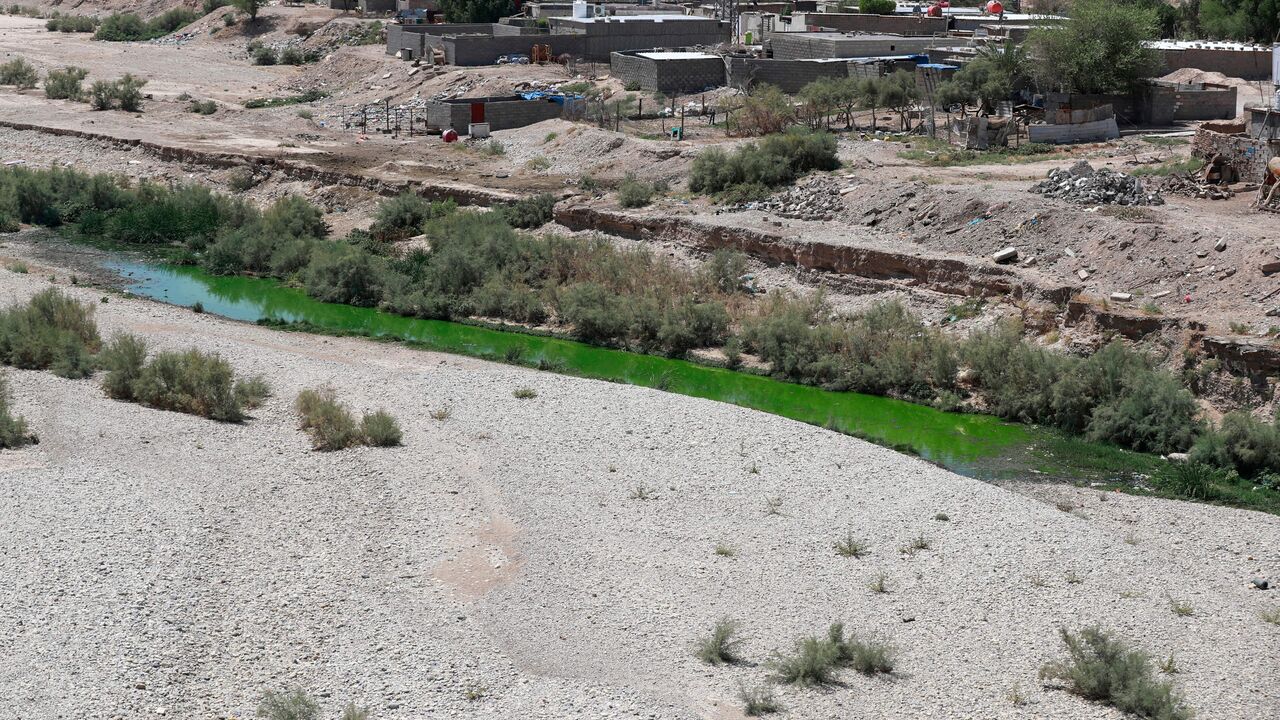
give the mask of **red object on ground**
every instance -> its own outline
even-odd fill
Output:
[[[1191,297],[1188,293],[1184,298],[1184,302],[1189,304],[1191,301]]]
[[[1001,15],[1003,12],[1003,5],[997,0],[992,0],[986,4],[986,12],[991,15]]]
[[[447,143],[456,142],[459,138],[458,134],[455,130],[451,129],[446,129],[442,134],[442,140]]]

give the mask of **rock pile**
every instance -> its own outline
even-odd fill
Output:
[[[1030,191],[1077,204],[1090,205],[1112,204],[1125,205],[1160,205],[1165,202],[1157,191],[1146,191],[1140,179],[1106,168],[1094,169],[1086,160],[1080,160],[1069,168],[1051,170],[1048,179],[1033,186]]]
[[[814,176],[763,201],[746,203],[729,209],[734,210],[762,210],[787,218],[807,220],[830,220],[844,210],[839,182],[833,178],[822,176]]]
[[[1205,181],[1189,173],[1174,173],[1169,175],[1157,184],[1157,189],[1166,194],[1175,194],[1205,199],[1221,200],[1233,197],[1234,193],[1231,189]]]

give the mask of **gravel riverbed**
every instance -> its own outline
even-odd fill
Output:
[[[1180,672],[1173,676],[1202,718],[1253,719],[1280,713],[1280,629],[1258,615],[1280,605],[1280,592],[1253,590],[1253,576],[1280,581],[1280,518],[1252,512],[1054,486],[1003,488],[977,482],[859,440],[730,405],[360,340],[279,332],[166,306],[66,285],[62,269],[33,265],[29,275],[0,270],[0,303],[18,301],[56,282],[69,294],[95,303],[101,330],[138,332],[160,348],[218,350],[242,372],[266,374],[276,393],[246,424],[230,425],[108,400],[94,380],[67,381],[42,372],[9,371],[15,407],[41,436],[40,445],[0,456],[0,718],[251,717],[263,689],[305,687],[333,718],[349,699],[371,708],[374,718],[739,718],[738,685],[764,682],[769,655],[839,619],[854,631],[889,637],[899,650],[895,674],[871,679],[848,671],[828,690],[778,688],[788,718],[1119,718],[1120,714],[1041,684],[1036,671],[1062,652],[1056,628],[1099,622],[1162,659],[1173,652]],[[290,408],[298,390],[329,384],[357,411],[384,407],[401,420],[406,440],[401,448],[313,453]],[[701,665],[692,647],[722,615],[742,621],[745,663],[727,667]],[[861,560],[839,557],[831,544],[849,530],[871,549]],[[919,536],[930,546],[913,554],[900,550]],[[1173,613],[1173,601],[1192,605],[1190,617]],[[888,594],[867,588],[883,572]],[[537,390],[532,400],[512,396],[521,386]]]

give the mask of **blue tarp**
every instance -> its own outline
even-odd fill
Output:
[[[526,100],[533,100],[546,99],[552,102],[563,105],[567,99],[574,100],[580,99],[580,95],[567,95],[542,91],[530,91],[532,92],[520,93],[521,97]]]

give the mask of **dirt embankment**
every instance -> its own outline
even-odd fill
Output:
[[[1280,633],[1258,615],[1280,602],[1248,579],[1280,576],[1280,519],[1251,512],[1058,487],[1020,488],[1031,497],[972,481],[856,439],[724,404],[364,341],[282,333],[168,307],[67,286],[65,269],[32,262],[31,274],[0,273],[0,304],[27,297],[57,276],[64,292],[96,304],[101,330],[141,332],[158,348],[217,350],[242,372],[265,374],[277,393],[244,425],[222,424],[106,399],[95,380],[67,381],[42,372],[11,371],[15,411],[26,415],[43,442],[26,450],[0,453],[0,573],[1,683],[12,717],[249,717],[262,689],[303,687],[319,697],[327,717],[351,699],[383,718],[740,718],[737,687],[766,682],[768,658],[838,619],[860,634],[879,634],[898,648],[894,674],[873,679],[842,670],[839,684],[823,690],[781,686],[777,696],[792,718],[868,717],[1096,720],[1116,714],[1041,683],[1038,668],[1061,655],[1056,629],[1099,623],[1161,659],[1174,656],[1189,703],[1214,720],[1254,720],[1280,704]],[[359,411],[385,407],[405,426],[401,448],[313,453],[290,408],[297,391],[324,383]],[[692,647],[724,615],[741,621],[744,663],[713,668],[698,661]],[[867,542],[861,559],[839,557],[831,544],[848,531]],[[532,400],[512,396],[521,386],[537,390]],[[887,594],[867,588],[883,574]],[[905,551],[919,536],[928,548]]]

